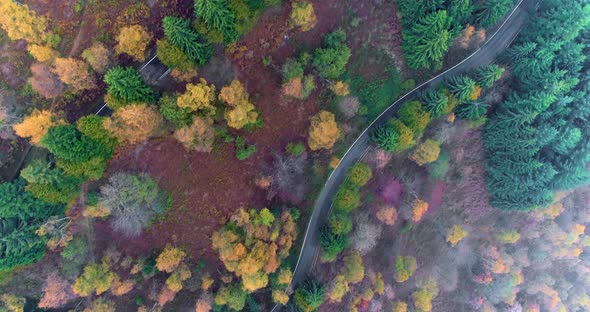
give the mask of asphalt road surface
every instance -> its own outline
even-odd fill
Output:
[[[485,64],[492,63],[499,54],[507,48],[518,34],[521,28],[527,20],[530,14],[534,12],[539,0],[522,0],[505,21],[483,46],[460,63],[417,87],[402,97],[386,109],[356,140],[342,158],[338,166],[331,174],[325,184],[315,204],[305,235],[303,245],[294,273],[290,288],[294,290],[296,286],[307,278],[319,256],[320,249],[319,238],[319,228],[330,213],[332,200],[340,184],[344,181],[347,170],[364,156],[370,147],[370,141],[369,136],[375,128],[383,124],[393,117],[395,113],[403,103],[414,98],[422,90],[433,87],[443,82],[445,78],[466,72]]]

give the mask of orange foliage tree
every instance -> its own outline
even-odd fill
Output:
[[[340,96],[345,96],[349,94],[350,93],[349,84],[342,81],[338,81],[331,85],[330,84],[330,88],[334,93],[335,95]]]
[[[398,216],[397,211],[394,206],[383,206],[377,211],[376,215],[377,219],[384,223],[388,225],[394,225],[396,221]]]
[[[303,87],[302,79],[299,77],[295,77],[288,82],[283,84],[282,89],[282,93],[286,96],[292,97],[298,99],[302,99],[304,98]]]
[[[64,83],[72,88],[73,92],[77,92],[90,89],[94,89],[96,86],[96,80],[89,70],[88,66],[85,62],[72,58],[57,58],[54,62],[54,66],[53,70]]]
[[[429,207],[429,206],[428,202],[418,199],[414,202],[412,213],[412,220],[417,223],[418,222],[423,218],[424,214],[428,211]]]
[[[109,118],[103,119],[103,127],[113,136],[120,140],[133,144],[146,140],[152,136],[156,135],[162,128],[164,123],[163,118],[154,107],[143,104],[133,104],[120,108]]]
[[[71,286],[68,281],[60,277],[57,274],[53,273],[48,276],[46,280],[44,289],[44,293],[38,305],[41,308],[47,308],[52,309],[59,308],[63,306],[68,302],[77,297],[72,291]]]
[[[90,47],[83,51],[81,55],[84,60],[91,66],[93,70],[99,73],[104,73],[108,68],[111,64],[111,52],[101,43],[96,42]]]
[[[213,127],[213,122],[210,118],[195,117],[191,126],[181,128],[175,131],[174,136],[187,150],[194,150],[200,152],[211,152],[215,138],[215,131]]]
[[[236,129],[240,129],[248,124],[256,122],[258,114],[255,110],[255,106],[249,100],[249,96],[243,85],[237,80],[233,80],[231,84],[222,88],[219,96],[230,108],[226,109],[224,116],[229,126]]]
[[[279,218],[275,218],[267,208],[258,211],[253,209],[248,212],[242,209],[231,218],[235,226],[225,226],[213,234],[212,241],[213,249],[217,251],[227,270],[242,278],[242,286],[246,291],[251,292],[264,287],[268,284],[268,274],[273,273],[279,268],[281,261],[287,257],[297,234],[295,221],[289,211],[283,211]],[[239,235],[241,231],[245,235]]]
[[[311,123],[309,131],[308,144],[311,150],[327,149],[331,149],[339,137],[341,135],[333,113],[326,111],[321,111],[310,119]]]
[[[207,312],[211,311],[212,307],[212,299],[209,295],[206,295],[202,296],[197,300],[196,305],[195,312]]]
[[[139,25],[133,25],[121,28],[118,36],[117,37],[117,44],[115,48],[116,53],[120,54],[124,53],[127,54],[137,61],[145,61],[145,50],[152,38],[152,35],[143,27]]]
[[[51,127],[63,124],[64,122],[58,118],[55,114],[49,111],[45,110],[40,111],[35,109],[29,116],[25,117],[22,122],[13,126],[13,129],[18,136],[25,138],[30,138],[32,143],[39,146],[41,144],[41,140],[47,133]]]

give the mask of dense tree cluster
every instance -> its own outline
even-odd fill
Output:
[[[590,133],[587,124],[589,114],[587,101],[590,77],[587,70],[588,64],[584,53],[589,47],[581,32],[590,22],[587,17],[590,7],[585,1],[572,1],[565,3],[558,1],[545,1],[542,5],[542,14],[534,19],[525,27],[517,42],[507,53],[507,58],[512,62],[513,88],[507,98],[497,109],[486,128],[485,135],[485,144],[487,156],[487,184],[492,203],[495,207],[508,210],[530,210],[550,203],[553,191],[572,188],[588,181],[589,143]]]

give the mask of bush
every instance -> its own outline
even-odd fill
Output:
[[[244,160],[249,158],[252,154],[256,152],[256,146],[254,145],[247,145],[245,140],[242,136],[238,136],[235,141],[236,147],[236,158],[239,160]]]
[[[287,153],[293,156],[298,156],[302,155],[305,151],[305,146],[304,144],[300,142],[294,143],[295,142],[290,142],[289,144],[288,142],[286,149]]]

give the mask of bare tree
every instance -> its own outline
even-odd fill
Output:
[[[277,192],[282,199],[298,203],[303,200],[307,191],[307,181],[305,171],[307,160],[307,155],[304,153],[298,156],[294,155],[281,155],[276,152],[272,155],[274,156],[273,169],[273,177],[272,191]]]

